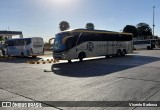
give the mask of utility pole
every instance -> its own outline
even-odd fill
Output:
[[[10,27],[8,25],[8,31],[10,31]]]
[[[153,6],[153,40],[154,38],[154,34],[155,22],[155,6]]]

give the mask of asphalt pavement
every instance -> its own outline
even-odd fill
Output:
[[[65,61],[60,61],[59,63],[45,64],[26,64],[26,61],[31,60],[52,59],[52,55],[48,54],[44,56],[41,56],[35,59],[29,58],[17,58],[13,60],[0,60],[0,101],[38,101],[51,107],[41,108],[0,108],[0,109],[4,110],[21,109],[31,110],[38,109],[54,110],[61,109],[68,110],[72,109],[81,110],[85,109],[86,110],[159,110],[160,108],[156,107],[60,107],[50,103],[44,102],[42,101],[107,101],[160,101],[160,49],[155,50],[142,50],[136,51],[132,54],[126,55],[125,57],[103,58],[105,57],[91,58],[85,59],[84,63],[74,59],[73,63],[69,64]]]

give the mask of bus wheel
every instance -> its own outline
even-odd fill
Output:
[[[117,50],[117,55],[116,53],[117,57],[119,57],[123,54],[121,54],[121,50],[119,50],[121,49]]]
[[[126,52],[125,48],[121,53],[122,56],[125,56]]]
[[[151,49],[150,46],[147,46],[147,50],[150,50]]]
[[[84,52],[80,53],[79,53],[78,57],[81,63],[83,60],[83,58],[87,57],[86,56]]]
[[[8,57],[11,57],[11,55],[7,54]]]
[[[22,51],[21,56],[22,57],[24,57],[24,53]]]
[[[110,58],[110,55],[106,55],[105,58]]]
[[[70,60],[68,60],[68,63],[72,63],[72,61]]]
[[[32,56],[32,58],[37,58],[37,56]]]

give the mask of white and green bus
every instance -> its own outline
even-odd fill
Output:
[[[44,53],[44,43],[43,38],[39,37],[34,37],[30,38],[19,38],[7,40],[5,43],[6,50],[6,54],[9,56],[19,56],[23,57],[26,56],[30,56],[35,57],[39,55],[43,55]]]
[[[75,29],[73,30],[69,30],[61,32],[55,35],[55,37],[53,47],[53,58],[59,60],[68,60],[68,62],[71,62],[72,59],[80,59],[80,61],[83,61],[84,58],[92,57],[105,56],[117,55],[118,56],[125,56],[125,54],[132,53],[133,51],[133,35],[129,33],[124,33],[108,31],[100,30],[95,30],[79,29]]]

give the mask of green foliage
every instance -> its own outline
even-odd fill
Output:
[[[0,41],[4,41],[4,40],[3,36],[0,36]]]
[[[92,23],[87,23],[86,25],[86,29],[90,30],[94,30],[94,24]]]
[[[148,24],[144,23],[141,23],[137,24],[136,28],[137,26],[138,35],[141,36],[152,36],[152,30]]]
[[[0,41],[3,41],[3,37],[1,35],[0,37]]]
[[[152,30],[148,24],[146,23],[140,23],[135,26],[137,27],[130,25],[126,25],[123,30],[123,32],[132,33],[134,38],[141,38],[145,39],[152,38]]]
[[[158,36],[154,36],[154,39],[159,39],[159,37]]]
[[[63,31],[66,30],[70,28],[69,23],[66,21],[62,21],[61,23],[60,21],[59,28],[62,32]]]
[[[123,32],[132,33],[134,38],[137,38],[138,36],[138,32],[135,26],[130,25],[126,25],[123,30]]]

